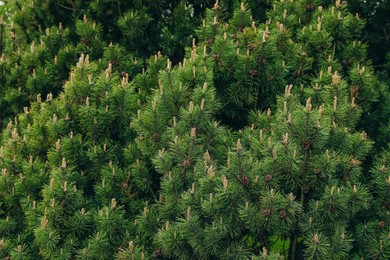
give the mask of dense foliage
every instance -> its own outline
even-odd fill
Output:
[[[276,1],[167,1],[8,1],[1,22],[0,117],[3,127],[0,143],[0,257],[15,259],[173,259],[390,259],[390,155],[389,138],[390,98],[387,67],[373,67],[380,63],[369,50],[376,43],[364,41],[365,20],[357,14],[351,14],[348,3],[339,1],[286,0]],[[352,11],[364,8],[355,1],[351,1]],[[382,3],[375,10],[381,10],[387,6]]]

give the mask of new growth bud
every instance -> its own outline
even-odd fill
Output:
[[[240,139],[238,139],[237,142],[237,150],[239,153],[242,149],[242,147]]]
[[[362,141],[368,140],[367,139],[367,134],[364,130],[360,135],[361,142]]]
[[[319,244],[320,242],[318,235],[319,234],[314,234],[313,241],[315,244]]]
[[[226,177],[227,176],[223,176],[223,186],[224,192],[226,192],[228,185],[228,181]]]
[[[64,169],[66,169],[67,165],[66,159],[64,158],[62,158],[61,168]]]
[[[306,102],[306,109],[309,111],[311,111],[312,107],[311,101],[311,97],[309,97]]]
[[[332,84],[337,87],[339,85],[341,78],[341,77],[336,70],[332,76]]]

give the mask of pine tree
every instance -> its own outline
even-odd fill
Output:
[[[347,4],[338,1],[320,6],[320,1],[272,1],[272,8],[258,12],[256,2],[218,1],[204,13],[204,20],[194,32],[193,26],[210,2],[161,1],[154,3],[135,1],[127,5],[122,1],[93,1],[89,8],[84,1],[60,2],[42,1],[22,7],[20,1],[14,2],[10,10],[19,10],[10,16],[16,23],[3,28],[10,37],[5,40],[2,62],[1,106],[7,109],[1,116],[7,118],[0,143],[0,253],[3,258],[47,259],[274,259],[389,258],[389,153],[384,137],[366,135],[373,126],[365,125],[372,112],[382,112],[375,120],[386,115],[386,85],[380,81],[367,58],[367,46],[360,42],[363,23],[359,16],[349,14]],[[61,4],[62,12],[56,13],[53,6]],[[186,46],[182,61],[179,48]],[[64,9],[71,11],[73,16],[65,17]],[[383,141],[374,149],[374,139]],[[152,51],[157,53],[144,60]],[[143,38],[142,31],[151,36]]]
[[[78,58],[81,54],[88,55],[91,61],[110,58],[114,70],[120,70],[132,79],[135,73],[139,73],[144,65],[147,58],[158,51],[162,51],[177,63],[184,56],[184,47],[191,43],[193,29],[208,5],[207,1],[200,1],[192,4],[184,1],[176,1],[172,2],[160,1],[157,5],[153,2],[133,1],[93,1],[89,2],[81,1],[29,1],[6,1],[5,7],[1,7],[0,26],[0,64],[1,68],[0,125],[5,126],[8,119],[13,117],[32,101],[39,92],[44,96],[51,93],[56,97],[67,79],[72,65],[76,64]],[[111,57],[103,57],[104,48],[111,43],[122,51]],[[137,64],[130,66],[135,58]]]

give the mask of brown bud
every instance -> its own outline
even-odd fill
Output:
[[[153,257],[155,258],[159,258],[161,256],[161,252],[160,249],[155,249],[153,252]]]
[[[311,142],[307,140],[306,140],[302,142],[302,147],[304,150],[308,150],[311,146]]]
[[[381,229],[385,229],[386,225],[387,224],[383,221],[379,221],[378,224],[378,225]]]
[[[191,164],[191,161],[189,159],[185,159],[182,163],[182,165],[184,168],[188,168]]]
[[[240,178],[240,182],[245,186],[248,186],[250,181],[248,177],[244,175],[245,176],[241,176]]]
[[[153,133],[152,138],[152,139],[154,142],[158,142],[160,139],[160,137],[158,133]]]
[[[266,217],[272,216],[271,215],[271,209],[267,208],[263,208],[265,209],[261,209],[263,210],[261,211],[263,216]]]
[[[264,176],[264,180],[267,182],[268,182],[272,181],[273,177],[272,174],[268,174]]]
[[[281,209],[280,211],[279,209],[279,217],[282,218],[286,218],[287,216],[288,215],[286,210],[285,209]]]

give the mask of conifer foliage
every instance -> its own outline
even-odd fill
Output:
[[[329,6],[321,1],[297,0],[274,1],[224,1],[213,3],[206,1],[157,1],[153,5],[147,1],[92,1],[88,7],[85,1],[39,1],[41,5],[20,6],[23,1],[13,1],[11,5],[19,10],[8,17],[14,22],[3,20],[0,28],[13,37],[1,43],[1,118],[12,118],[3,124],[0,146],[0,257],[7,259],[321,259],[390,259],[390,147],[386,146],[386,137],[367,136],[373,128],[364,122],[385,117],[389,112],[383,100],[387,99],[386,83],[380,81],[367,58],[367,46],[360,41],[364,20],[348,12],[348,3],[337,0]],[[72,18],[65,16],[64,9],[72,11]],[[194,29],[194,22],[203,15],[201,22]],[[179,51],[186,45],[183,60]],[[52,5],[63,7],[57,13]],[[155,36],[163,38],[158,44]]]

